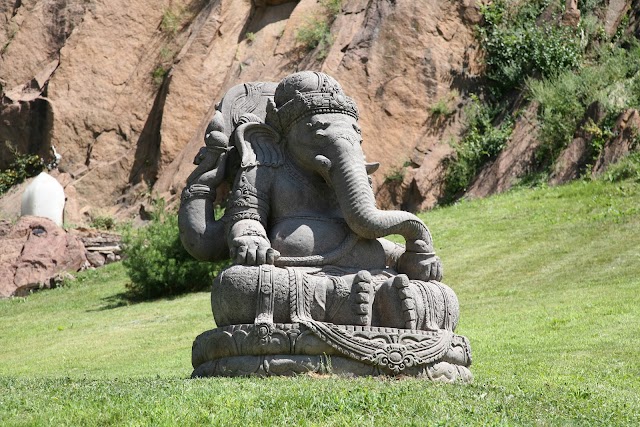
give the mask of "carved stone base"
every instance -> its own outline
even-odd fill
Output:
[[[473,377],[468,368],[471,362],[471,354],[467,339],[446,330],[424,331],[389,328],[336,325],[320,322],[314,322],[306,325],[301,323],[285,324],[248,324],[223,327],[204,332],[194,340],[192,352],[193,377],[224,376],[288,376],[307,373],[344,375],[349,376],[404,375],[446,382],[471,382]]]
[[[261,377],[272,376],[292,376],[311,373],[320,374],[331,374],[345,376],[367,376],[394,375],[391,371],[340,356],[276,355],[267,355],[265,356],[241,356],[227,357],[206,362],[196,368],[193,372],[192,377],[205,377],[220,376],[224,377],[255,376]],[[434,381],[452,383],[457,381],[467,383],[472,382],[473,376],[468,368],[444,362],[438,362],[410,368],[403,371],[403,375],[428,379]]]

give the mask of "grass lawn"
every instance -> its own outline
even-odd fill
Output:
[[[461,203],[424,214],[434,236],[437,249],[445,265],[445,282],[455,289],[461,302],[461,322],[457,332],[469,338],[474,352],[473,385],[441,385],[413,379],[337,378],[189,379],[191,342],[200,332],[214,327],[207,292],[131,305],[118,298],[128,278],[119,264],[81,274],[73,285],[20,298],[0,301],[0,426],[9,425],[352,425],[640,425],[640,185],[630,182],[577,182],[563,187],[519,190],[487,199]]]

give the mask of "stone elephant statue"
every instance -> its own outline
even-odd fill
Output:
[[[385,211],[377,208],[369,176],[379,165],[365,161],[357,106],[334,79],[321,72],[299,72],[286,77],[270,92],[273,86],[254,88],[244,86],[245,97],[241,101],[224,99],[207,130],[204,148],[194,161],[198,166],[188,179],[182,198],[179,219],[182,241],[189,252],[198,259],[213,260],[230,256],[234,264],[215,279],[212,290],[212,308],[217,325],[221,327],[248,323],[265,324],[300,322],[312,329],[328,324],[399,328],[428,331],[453,331],[457,325],[459,310],[456,294],[442,282],[442,264],[434,252],[432,237],[426,225],[415,215],[402,211]],[[232,183],[224,216],[217,221],[212,214],[215,190],[225,179]],[[403,235],[407,244],[399,245],[383,238],[392,234]],[[232,104],[242,106],[234,114]]]

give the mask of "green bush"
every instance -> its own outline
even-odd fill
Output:
[[[446,204],[452,202],[464,192],[481,167],[488,161],[496,157],[504,147],[513,130],[513,121],[510,116],[495,127],[493,123],[498,110],[494,110],[485,104],[481,103],[477,97],[472,97],[473,102],[467,109],[467,116],[468,124],[466,134],[460,142],[453,145],[457,155],[448,162],[445,178],[445,188],[442,202]]]
[[[529,97],[540,104],[538,115],[540,126],[540,135],[542,146],[539,155],[540,163],[551,164],[563,148],[570,143],[589,106],[598,101],[606,111],[606,118],[595,129],[592,123],[587,124],[596,131],[591,133],[596,137],[592,139],[594,157],[598,154],[604,142],[599,136],[610,134],[616,119],[626,108],[640,108],[640,46],[634,44],[628,49],[609,47],[599,50],[591,64],[586,64],[580,71],[565,71],[549,78],[540,80],[531,79],[527,82]]]
[[[342,6],[342,0],[321,0],[321,3],[325,8],[329,16],[332,20],[341,12]]]
[[[321,17],[315,17],[308,19],[306,23],[296,32],[296,40],[304,45],[308,52],[317,48],[317,58],[321,60],[326,57],[333,42],[333,37],[331,34],[331,25],[341,10],[342,4],[342,0],[321,0],[321,4],[324,8],[324,15]]]
[[[300,28],[296,34],[296,40],[304,45],[306,49],[310,51],[318,48],[318,59],[323,60],[328,54],[329,49],[333,42],[333,38],[330,32],[330,27],[329,23],[322,19],[314,18],[308,21],[305,25]]]
[[[403,162],[402,166],[396,167],[391,168],[384,178],[384,181],[389,183],[392,182],[396,182],[400,183],[403,181],[407,171],[407,168],[412,165],[412,161],[408,160]]]
[[[125,231],[123,239],[125,257],[123,263],[131,280],[127,287],[127,295],[130,299],[141,300],[163,297],[209,289],[214,276],[228,264],[227,262],[214,263],[197,261],[186,252],[179,238],[177,213],[164,213],[164,204],[161,202],[156,205],[155,213],[149,225],[135,230],[130,229]]]
[[[38,155],[32,154],[19,154],[14,151],[15,158],[11,165],[7,168],[0,171],[0,195],[3,194],[12,187],[22,182],[26,179],[40,173],[45,167],[42,159]]]
[[[112,230],[116,228],[116,222],[114,218],[108,215],[97,215],[92,217],[89,225],[94,228],[101,230]]]
[[[536,20],[545,8],[549,5],[550,1],[539,1],[525,2],[524,6],[512,6],[505,0],[498,0],[480,8],[486,22],[479,30],[479,36],[485,53],[486,77],[492,82],[497,96],[514,89],[521,88],[528,76],[549,76],[563,70],[576,68],[581,60],[583,48],[578,29],[547,22],[539,26]]]
[[[449,101],[446,99],[440,99],[430,107],[429,110],[434,118],[447,118],[451,116],[451,115],[455,113],[455,109],[449,106]]]
[[[168,73],[168,71],[163,65],[159,65],[152,71],[151,75],[152,81],[153,81],[155,85],[160,86],[164,82],[165,78]]]
[[[612,182],[618,182],[626,180],[632,180],[635,182],[640,183],[640,152],[635,152],[623,158],[618,162],[610,166],[603,177],[606,180]]]
[[[160,25],[161,31],[171,36],[175,36],[179,29],[181,24],[181,13],[170,9],[164,9],[162,19]]]

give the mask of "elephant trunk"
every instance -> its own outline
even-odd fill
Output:
[[[386,211],[377,209],[373,192],[370,185],[362,155],[354,156],[352,152],[345,150],[344,154],[339,157],[331,172],[331,181],[336,193],[341,210],[349,227],[358,235],[367,239],[374,239],[393,234],[401,234],[406,240],[408,250],[419,252],[433,252],[432,238],[427,227],[417,216],[405,211]]]

